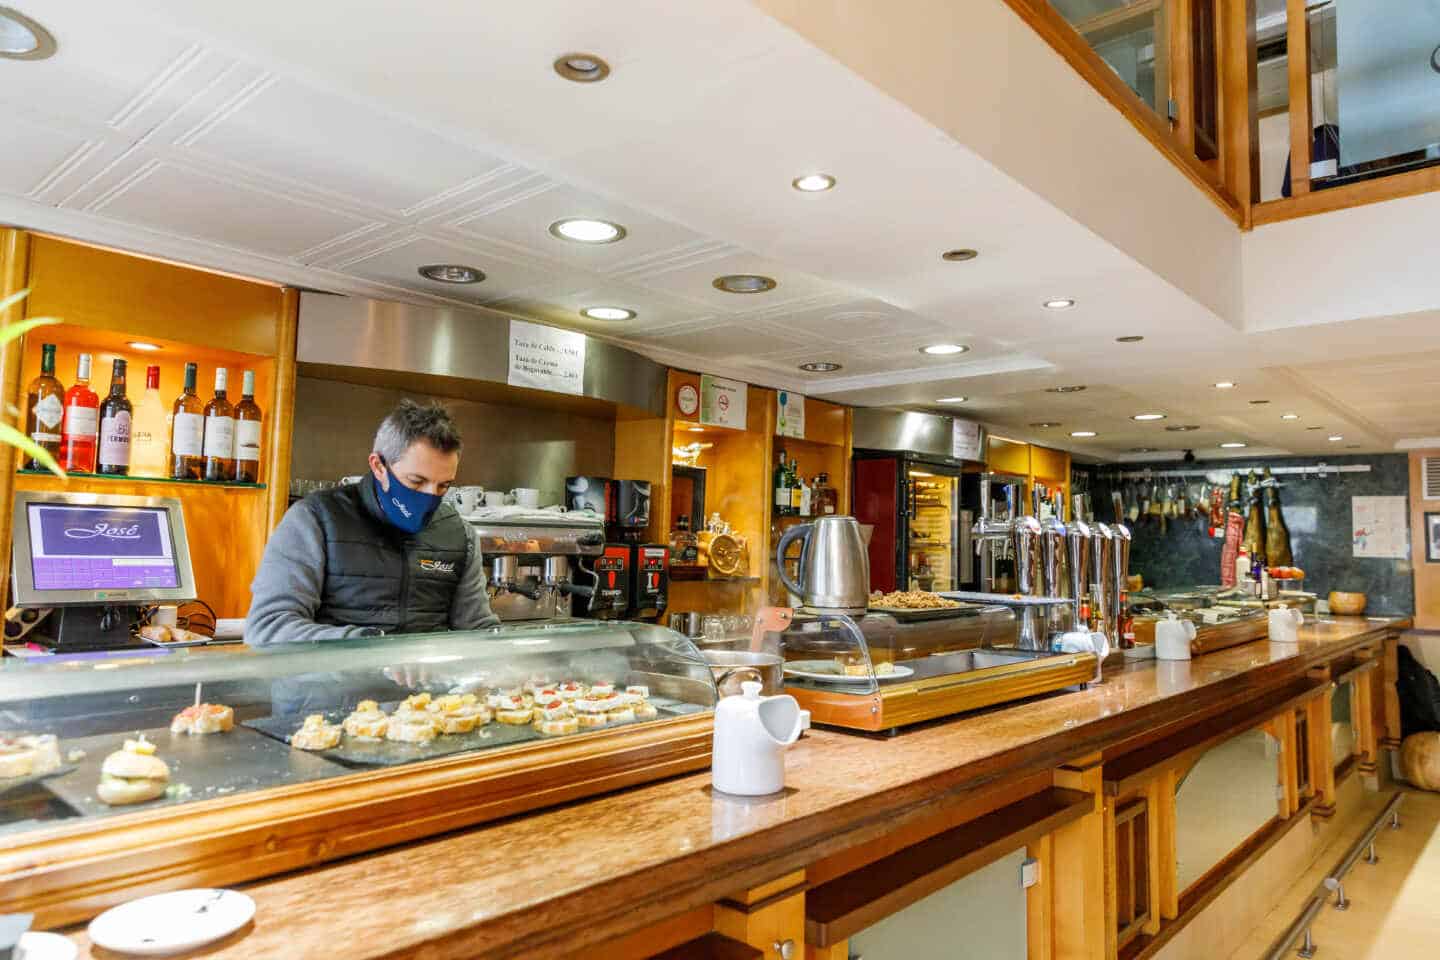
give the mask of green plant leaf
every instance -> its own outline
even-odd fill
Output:
[[[41,465],[61,479],[67,479],[66,473],[53,458],[51,454],[25,434],[8,424],[0,423],[0,444],[14,447],[36,460]]]
[[[0,326],[0,345],[8,343],[39,327],[61,323],[59,318],[49,317],[31,318],[17,323]]]
[[[29,288],[25,288],[11,295],[0,300],[0,313],[2,313],[10,307],[24,299],[30,292]]]

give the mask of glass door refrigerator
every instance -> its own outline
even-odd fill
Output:
[[[961,468],[958,461],[904,453],[858,450],[853,453],[854,467],[853,503],[858,522],[870,526],[869,553],[872,591],[917,590],[940,592],[960,589],[969,577],[961,564],[970,558],[962,552],[962,533],[968,536],[969,526],[963,522],[960,501]]]

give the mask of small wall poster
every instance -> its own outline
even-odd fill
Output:
[[[702,374],[700,420],[701,424],[743,430],[747,424],[747,401],[748,385],[742,382]]]
[[[780,436],[799,438],[803,439],[805,435],[805,398],[797,393],[777,390],[777,414],[776,433]]]
[[[982,431],[979,423],[957,418],[953,420],[952,435],[952,456],[957,459],[984,462],[985,452],[982,448]]]
[[[507,381],[509,385],[576,395],[582,395],[587,337],[580,333],[512,319],[510,325]]]
[[[1406,559],[1410,556],[1407,517],[1407,499],[1403,496],[1353,496],[1352,501],[1352,529],[1353,557],[1361,558]]]

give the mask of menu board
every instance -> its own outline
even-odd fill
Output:
[[[776,434],[783,437],[805,438],[805,397],[797,393],[777,390],[777,411]]]
[[[747,424],[747,403],[748,385],[742,382],[702,374],[701,390],[700,422],[705,425],[744,430]]]
[[[1352,501],[1352,531],[1353,557],[1360,558],[1404,559],[1409,557],[1407,510],[1407,499],[1403,496],[1353,496]]]
[[[985,452],[982,447],[984,433],[979,423],[957,418],[953,420],[952,435],[952,456],[957,459],[980,462],[985,461]]]
[[[508,385],[575,395],[582,395],[587,338],[581,333],[513,319],[510,323]]]

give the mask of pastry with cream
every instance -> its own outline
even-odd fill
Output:
[[[371,739],[380,739],[385,737],[390,719],[374,700],[362,700],[355,709],[343,722],[343,729],[346,734],[353,737]]]
[[[324,715],[319,713],[307,716],[302,725],[290,738],[290,743],[293,748],[310,751],[331,750],[339,744],[342,732],[342,725],[326,723]]]
[[[171,721],[170,729],[173,734],[206,735],[230,731],[234,724],[234,712],[231,707],[221,704],[202,703],[187,707],[178,713]]]

